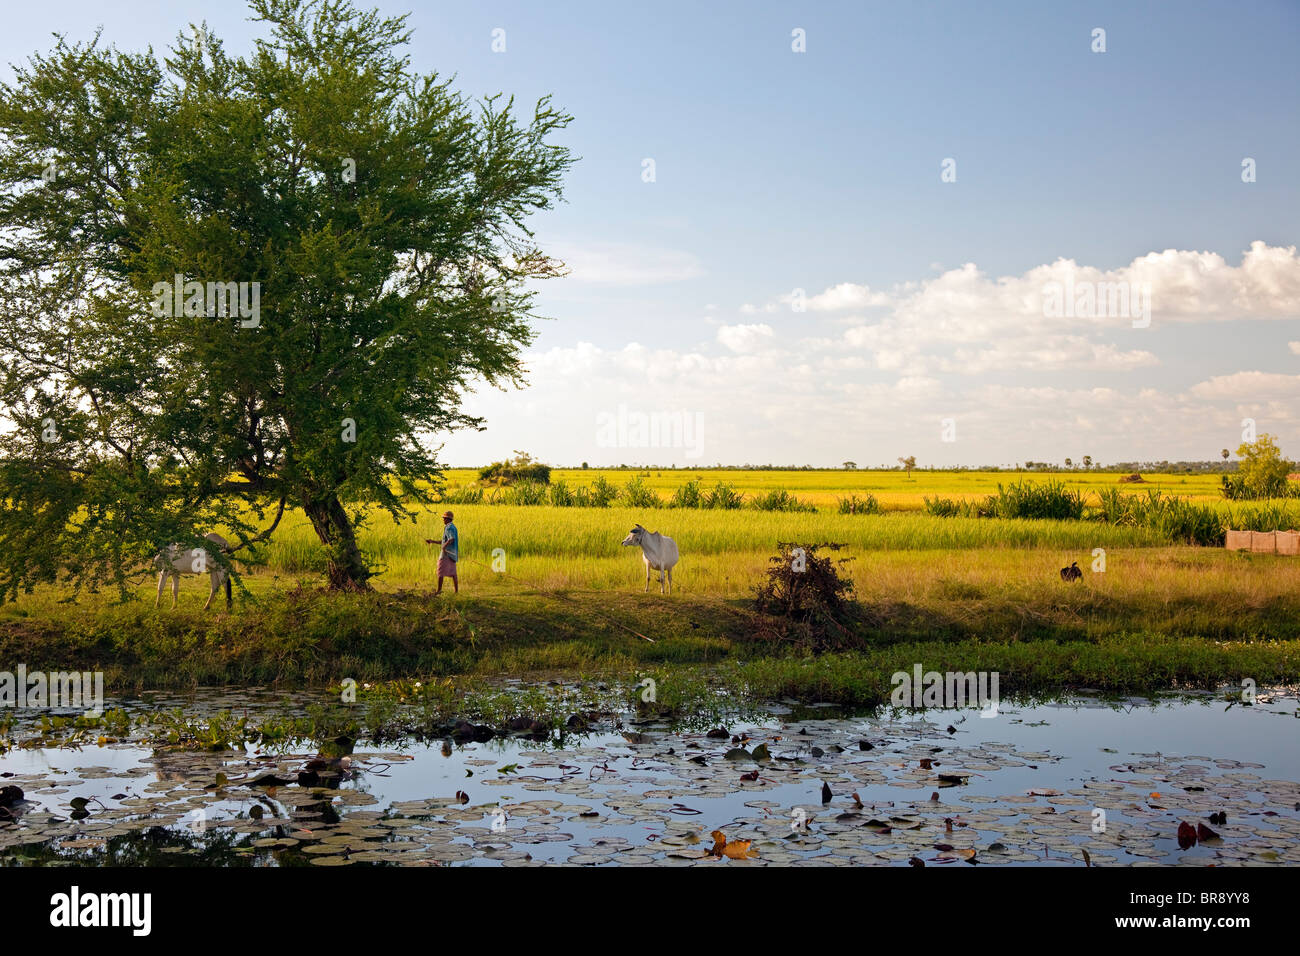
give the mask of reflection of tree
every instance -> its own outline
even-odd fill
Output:
[[[50,865],[59,863],[86,866],[213,866],[234,867],[255,865],[254,854],[235,852],[235,846],[248,835],[214,828],[201,833],[159,826],[136,832],[110,837],[105,845],[94,849],[58,849],[53,844],[25,845],[11,849],[5,858],[6,862],[15,862],[21,865]],[[170,849],[180,849],[185,852],[166,852]]]

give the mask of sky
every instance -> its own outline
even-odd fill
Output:
[[[538,285],[539,338],[527,351],[525,390],[476,389],[464,406],[487,420],[485,431],[442,436],[446,464],[481,465],[521,449],[552,465],[889,464],[911,454],[924,466],[1215,458],[1259,432],[1277,436],[1285,453],[1300,458],[1300,1],[1143,3],[593,2],[370,2],[388,14],[410,13],[412,69],[456,77],[455,88],[475,98],[503,91],[525,104],[547,94],[575,119],[561,139],[580,158],[565,183],[565,202],[533,222],[541,246],[567,263],[570,275]],[[50,0],[8,8],[0,60],[9,65],[51,47],[53,32],[84,40],[98,27],[119,48],[164,50],[188,24],[206,22],[231,55],[248,51],[259,28],[238,0]]]

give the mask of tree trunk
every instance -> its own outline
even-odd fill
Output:
[[[352,523],[345,509],[333,494],[320,497],[306,499],[304,509],[328,555],[328,577],[330,590],[355,591],[370,590],[368,579],[371,573],[358,547]]]

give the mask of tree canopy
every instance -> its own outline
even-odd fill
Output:
[[[112,579],[125,592],[129,574],[166,542],[194,542],[220,524],[245,548],[265,539],[286,507],[304,509],[326,552],[331,586],[363,588],[374,569],[356,542],[364,502],[404,520],[440,477],[436,435],[483,424],[460,408],[465,391],[480,383],[504,387],[522,384],[521,351],[533,339],[530,280],[561,275],[564,267],[541,251],[527,221],[559,200],[572,155],[554,140],[571,119],[544,99],[523,112],[502,96],[471,102],[436,75],[417,75],[402,50],[411,37],[405,22],[334,0],[252,0],[251,11],[265,32],[249,55],[233,58],[204,25],[182,33],[164,58],[58,37],[52,52],[33,56],[0,91],[0,593],[7,597],[65,576],[79,587]]]

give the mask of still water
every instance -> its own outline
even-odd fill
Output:
[[[614,722],[587,734],[457,744],[447,741],[357,742],[348,764],[332,764],[317,785],[300,783],[296,775],[317,752],[312,746],[205,753],[148,745],[136,740],[80,747],[17,747],[0,756],[0,785],[19,786],[25,797],[0,824],[0,864],[296,866],[776,865],[1283,865],[1300,863],[1300,697],[1280,690],[1243,707],[1209,695],[1108,701],[1087,697],[1027,706],[1005,701],[996,717],[982,718],[976,709],[843,715],[832,709],[773,702],[760,717],[705,730],[642,724],[624,734]],[[182,699],[188,713],[229,706],[231,690]]]

